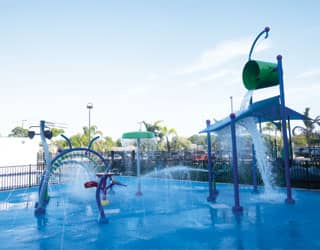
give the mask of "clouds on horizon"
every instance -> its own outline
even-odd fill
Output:
[[[301,79],[315,77],[320,77],[320,66],[319,68],[315,68],[305,71],[301,73],[296,76],[297,79]]]
[[[247,55],[250,49],[253,40],[250,36],[246,38],[237,38],[239,39],[221,41],[212,48],[202,52],[198,59],[196,59],[194,63],[177,72],[178,75],[186,75],[203,71],[213,68],[217,68],[243,55]],[[260,52],[265,50],[271,47],[271,44],[268,40],[264,40],[262,43],[258,43],[255,48],[255,52]]]

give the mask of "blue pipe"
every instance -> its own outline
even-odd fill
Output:
[[[98,138],[99,140],[100,136],[97,136],[93,138],[90,142],[88,146],[88,149],[91,149],[91,147],[94,141],[95,142]]]
[[[295,202],[296,201],[292,198],[291,185],[290,179],[289,158],[288,142],[287,131],[286,122],[285,101],[284,87],[283,78],[282,56],[278,55],[277,58],[278,64],[277,68],[279,84],[280,92],[280,104],[281,120],[283,139],[284,156],[285,170],[285,177],[287,189],[287,197],[285,201],[288,204],[294,204]]]
[[[266,38],[264,39],[268,38],[268,33],[270,30],[270,28],[269,27],[265,27],[264,30],[259,33],[255,39],[252,45],[250,50],[248,59],[250,62],[251,58],[252,55],[253,51],[253,50],[256,44],[256,43],[261,36],[265,33],[266,33],[264,38]]]
[[[235,118],[235,114],[233,113],[231,114],[230,115],[231,121],[230,126],[231,124],[231,129],[232,149],[232,156],[233,174],[234,194],[234,200],[235,204],[233,208],[232,207],[233,212],[242,212],[243,210],[244,209],[240,206],[239,193],[238,174],[238,163],[237,154],[236,137]]]
[[[49,201],[48,192],[48,184],[52,169],[51,168],[57,160],[61,158],[68,153],[73,152],[79,151],[82,152],[87,152],[91,153],[96,156],[103,162],[105,167],[105,171],[108,172],[110,169],[108,162],[104,159],[102,155],[95,151],[91,149],[87,148],[71,148],[63,151],[52,159],[52,161],[49,157],[50,163],[50,165],[46,165],[46,169],[44,174],[42,175],[40,184],[39,189],[39,199],[37,203],[36,201],[36,208],[35,213],[36,215],[43,214],[45,213],[46,207]],[[40,123],[42,124],[44,129],[44,124]],[[45,138],[44,135],[43,138]]]
[[[50,175],[50,169],[52,161],[49,150],[44,133],[45,125],[45,121],[41,119],[40,124],[40,135],[45,156],[45,169],[44,173],[41,178],[38,195],[38,201],[35,206],[36,210],[35,211],[35,215],[40,215],[45,213],[46,209],[46,205],[47,205],[49,201],[48,190],[48,183]]]
[[[210,124],[210,120],[208,120],[206,121],[207,131],[207,152],[208,158],[207,156],[208,164],[208,178],[209,192],[209,196],[207,197],[207,201],[215,201],[218,193],[216,189],[215,181],[213,175],[213,167],[211,153],[212,155],[211,139],[211,135],[209,130]]]
[[[96,191],[96,200],[99,211],[99,216],[98,220],[100,224],[103,224],[108,223],[108,220],[105,215],[104,210],[101,204],[101,199],[100,194],[103,188],[106,188],[106,182],[107,176],[102,176],[99,183],[97,188]]]
[[[61,138],[62,136],[67,142],[70,150],[71,148],[72,150],[72,144],[69,138],[67,137],[63,134],[61,134]]]

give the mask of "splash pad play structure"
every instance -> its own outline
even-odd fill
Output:
[[[142,196],[141,185],[141,144],[143,140],[148,140],[146,141],[153,140],[154,140],[154,135],[152,132],[144,131],[134,131],[132,132],[123,133],[122,138],[123,141],[130,140],[128,141],[133,140],[133,141],[136,145],[136,149],[137,153],[136,152],[137,158],[137,170],[138,186],[136,194],[138,196]]]
[[[89,188],[96,187],[96,193],[95,197],[99,213],[99,217],[98,219],[100,223],[107,223],[108,219],[106,218],[103,206],[107,206],[109,202],[107,199],[107,191],[112,189],[114,185],[126,186],[112,178],[113,174],[109,171],[110,169],[108,164],[101,154],[92,149],[91,150],[92,145],[99,137],[93,138],[89,143],[88,148],[73,148],[70,140],[66,136],[62,135],[62,136],[67,142],[69,148],[60,152],[57,156],[52,159],[51,158],[46,140],[51,138],[53,136],[47,126],[45,121],[41,121],[39,126],[41,139],[45,155],[45,171],[41,178],[38,194],[38,200],[35,204],[35,216],[41,216],[46,213],[46,208],[50,199],[48,187],[51,176],[62,166],[71,165],[81,166],[83,168],[91,168],[96,174],[99,180],[89,181],[84,183],[84,188]],[[31,138],[36,134],[32,131],[29,131],[29,137]]]
[[[140,172],[140,146],[138,142],[143,139],[143,134],[124,134],[123,138],[132,139],[137,147],[137,177],[119,176],[116,182],[108,164],[100,154],[90,148],[94,140],[90,142],[88,148],[73,148],[67,137],[69,148],[61,152],[58,156],[51,160],[50,155],[46,155],[46,171],[42,177],[40,189],[32,188],[0,192],[0,240],[4,249],[145,249],[320,249],[320,244],[317,218],[320,207],[319,192],[293,189],[287,184],[286,189],[274,187],[276,191],[284,195],[272,200],[266,199],[262,190],[266,187],[258,187],[260,194],[252,193],[252,187],[237,184],[237,125],[247,118],[253,118],[255,128],[258,121],[282,120],[284,111],[291,119],[302,118],[299,113],[292,112],[284,105],[279,96],[259,102],[252,103],[239,112],[231,115],[224,120],[212,125],[207,120],[206,127],[202,132],[207,134],[208,150],[208,175],[209,183],[186,180],[177,180],[156,178],[152,175],[142,176]],[[212,166],[210,133],[218,131],[226,127],[232,137],[233,153],[234,184],[216,184]],[[51,179],[56,171],[70,164],[93,170],[95,179],[85,178],[81,183],[83,190],[90,192],[87,200],[69,193],[65,184],[49,185]],[[126,188],[117,190],[114,196],[111,191],[116,184],[126,183]],[[42,137],[50,138],[50,132],[46,132],[45,122],[41,122]],[[293,196],[297,202],[293,205],[283,205],[285,195],[288,204],[293,204]],[[156,173],[168,174],[172,169],[168,168]],[[107,199],[110,193],[110,203],[106,208]],[[96,223],[97,212],[101,224]],[[186,167],[178,167],[179,170],[187,171]],[[277,63],[277,69],[282,69],[281,63]],[[143,179],[143,196],[141,188],[141,179]],[[36,220],[33,216],[35,205]],[[137,193],[136,183],[140,183]],[[77,193],[83,192],[76,189]]]
[[[286,121],[290,123],[290,119],[305,120],[309,118],[302,115],[297,112],[290,109],[285,106],[285,98],[283,77],[282,56],[280,55],[277,56],[277,63],[273,63],[262,61],[252,60],[252,53],[258,39],[263,35],[267,38],[271,28],[267,27],[261,32],[260,32],[254,41],[250,50],[248,61],[244,67],[242,77],[244,85],[250,94],[250,104],[245,106],[247,108],[236,113],[231,113],[230,116],[215,124],[211,125],[209,120],[207,123],[207,127],[199,133],[206,133],[210,138],[210,132],[215,132],[227,127],[231,128],[232,158],[234,190],[234,204],[233,211],[238,212],[242,212],[243,208],[240,206],[239,195],[238,172],[238,161],[237,157],[238,153],[237,147],[236,126],[236,122],[246,127],[251,133],[254,142],[252,155],[257,156],[254,146],[261,149],[263,145],[260,136],[255,133],[256,129],[256,123],[269,121],[271,122],[280,121],[282,128],[283,149],[284,153],[285,177],[287,192],[287,197],[285,201],[288,205],[296,203],[292,196],[289,165],[289,146]],[[267,158],[260,158],[260,161],[253,160],[253,178],[254,190],[257,191],[256,180],[256,168],[257,162],[266,190],[272,190],[272,176],[270,166],[267,166]],[[264,100],[256,103],[252,103],[252,91],[265,88],[271,87],[279,85],[279,89],[280,95],[275,97]],[[214,196],[212,188],[209,188],[209,197]],[[211,183],[215,179],[209,176],[209,187],[211,187]],[[211,164],[208,163],[209,174],[211,175],[212,169]],[[208,148],[208,155],[211,155],[211,148]]]

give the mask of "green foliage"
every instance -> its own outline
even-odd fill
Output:
[[[154,133],[155,136],[157,141],[160,142],[162,141],[164,135],[163,134],[161,128],[162,128],[161,123],[164,121],[160,120],[158,120],[153,123],[148,123],[145,121],[141,122],[144,124],[146,131],[148,131]]]
[[[319,145],[320,143],[320,135],[319,131],[316,130],[316,125],[320,127],[320,116],[318,116],[314,119],[307,120],[303,120],[304,126],[305,127],[299,126],[297,126],[293,128],[292,132],[294,137],[294,141],[295,141],[297,136],[300,135],[305,136],[306,146],[310,146]],[[305,108],[304,114],[305,116],[309,117],[310,109],[308,106],[307,108]],[[300,138],[299,142],[303,142]]]
[[[199,146],[203,146],[203,148],[207,148],[207,136],[205,135],[201,135],[195,134],[188,138],[188,139],[191,143],[196,145]],[[211,135],[211,143],[212,149],[215,149],[217,146],[216,137],[213,135]]]
[[[107,136],[107,137],[102,138],[94,142],[93,147],[93,149],[99,152],[106,153],[112,150],[112,147],[115,146],[115,142],[113,142],[112,138]]]
[[[115,143],[116,148],[117,147],[121,147],[122,146],[121,139],[122,138],[118,138]]]
[[[169,138],[174,135],[177,136],[177,133],[175,129],[173,128],[168,128],[165,126],[161,127],[160,128],[161,132],[163,135],[165,139],[166,146],[167,152],[170,152],[171,150],[170,140]]]
[[[190,150],[191,148],[191,142],[187,138],[176,136],[175,135],[172,139],[171,144],[171,149],[174,151],[186,150]]]
[[[102,136],[102,132],[97,129],[97,126],[93,125],[90,129],[90,135],[91,139],[92,139],[99,134],[100,138],[94,142],[92,146],[94,150],[104,153],[111,151],[112,147],[116,145],[117,144],[113,141],[111,137],[107,136],[103,138]],[[71,136],[70,139],[73,148],[80,147],[88,147],[89,141],[89,132],[88,127],[84,126],[83,129],[82,133],[79,133]],[[68,148],[68,144],[67,144],[66,140],[63,139],[59,140],[55,140],[53,144],[60,148]],[[60,134],[65,131],[61,130],[55,130],[56,135]]]
[[[293,142],[296,147],[302,147],[306,145],[307,145],[307,141],[305,136],[302,134],[297,135],[293,136]]]
[[[158,150],[161,150],[166,149],[167,153],[171,151],[171,147],[170,142],[171,144],[171,139],[173,136],[177,136],[177,134],[176,129],[172,128],[169,128],[160,124],[164,122],[162,120],[158,120],[153,123],[149,123],[145,121],[141,122],[144,124],[146,131],[148,131],[154,133],[157,143]]]
[[[56,137],[64,133],[64,130],[62,129],[57,128],[53,128],[51,129],[53,137]]]
[[[200,145],[204,145],[203,146],[207,144],[207,136],[205,135],[201,135],[196,134],[192,135],[192,136],[188,138],[192,144]]]
[[[13,129],[12,128],[10,135],[9,133],[9,137],[28,137],[28,129],[24,129],[23,127],[18,126],[16,127]]]

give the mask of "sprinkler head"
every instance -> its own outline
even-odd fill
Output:
[[[269,32],[270,31],[270,27],[266,26],[264,30],[265,32]]]
[[[281,60],[282,59],[282,55],[278,55],[277,58],[277,60]]]
[[[234,113],[231,113],[230,116],[231,119],[235,119],[235,117],[236,117]]]
[[[101,205],[103,206],[107,206],[109,203],[109,201],[107,200],[101,200]]]

